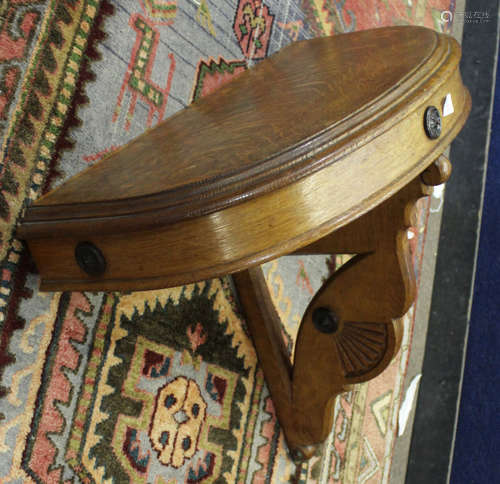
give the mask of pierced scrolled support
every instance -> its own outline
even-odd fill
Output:
[[[416,289],[414,269],[411,261],[407,230],[413,223],[415,202],[429,191],[428,185],[444,183],[452,170],[448,160],[441,156],[418,178],[371,211],[348,225],[303,249],[300,253],[336,253],[340,248],[352,253],[351,247],[360,252],[331,276],[315,295],[306,310],[299,328],[292,365],[284,349],[279,327],[280,322],[266,288],[266,284],[260,268],[251,269],[235,275],[234,279],[277,412],[294,460],[300,461],[308,458],[325,439],[331,429],[335,397],[355,384],[370,380],[382,372],[387,367],[399,350],[403,332],[401,319],[414,301]]]

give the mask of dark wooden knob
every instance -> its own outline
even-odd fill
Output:
[[[424,125],[425,131],[427,135],[430,139],[437,139],[441,135],[442,125],[441,116],[438,109],[434,106],[429,106],[426,110],[424,116]]]
[[[101,251],[91,242],[79,242],[75,249],[75,258],[80,268],[90,276],[98,276],[103,274],[106,269],[106,261]]]
[[[323,333],[329,334],[337,331],[339,326],[339,319],[337,315],[330,309],[326,307],[318,307],[313,311],[312,318],[314,324],[317,330]]]

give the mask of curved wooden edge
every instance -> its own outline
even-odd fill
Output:
[[[396,131],[385,133],[372,142],[372,151],[361,148],[354,159],[346,158],[296,184],[210,215],[151,231],[112,236],[86,234],[86,239],[97,245],[107,258],[109,271],[101,277],[89,277],[74,262],[74,251],[79,239],[55,233],[49,238],[31,238],[28,243],[42,277],[41,290],[142,290],[176,286],[240,271],[290,253],[323,237],[372,209],[382,201],[392,196],[431,164],[451,141],[464,124],[470,109],[470,97],[457,72],[455,78],[457,115],[450,121],[445,118],[445,131],[439,140],[423,140],[421,146],[412,145],[406,133],[411,133],[415,124],[421,129],[420,113],[411,114]],[[352,198],[364,180],[359,171],[371,160],[371,182],[376,188],[372,195],[353,205]],[[401,163],[391,158],[398,154],[405,157],[414,155],[416,149],[427,150],[412,166],[394,179],[388,177],[387,170],[400,169]],[[376,159],[370,160],[370,152],[387,151],[387,157],[378,155]],[[343,179],[342,183],[332,192],[331,180]],[[401,135],[393,153],[387,149]],[[441,94],[436,94],[435,104],[441,101]]]
[[[451,176],[452,168],[451,162],[443,155],[439,155],[441,156],[431,164],[421,175],[421,179],[424,184],[428,186],[436,186],[445,183],[449,178]]]
[[[159,225],[173,224],[188,219],[205,216],[295,183],[339,161],[384,133],[409,115],[408,105],[418,110],[446,83],[457,69],[460,56],[460,45],[451,37],[433,32],[436,37],[436,46],[429,59],[417,66],[392,89],[368,103],[341,122],[327,128],[310,139],[302,140],[300,146],[294,146],[259,164],[245,173],[245,185],[241,182],[242,173],[234,174],[221,180],[217,178],[211,183],[194,183],[187,194],[179,191],[160,193],[127,199],[109,200],[76,204],[61,203],[57,205],[47,204],[41,199],[28,208],[18,232],[20,238],[46,237],[50,234],[112,234],[153,229]]]

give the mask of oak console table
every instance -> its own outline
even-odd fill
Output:
[[[17,234],[27,242],[41,274],[41,290],[141,290],[175,286],[231,273],[292,455],[297,460],[307,459],[330,432],[334,396],[381,373],[398,351],[403,330],[398,319],[408,310],[415,297],[415,278],[409,255],[406,230],[412,223],[413,202],[449,177],[451,166],[441,153],[462,128],[470,109],[470,98],[459,73],[460,46],[452,38],[421,27],[391,27],[293,43],[220,89],[189,106],[43,197],[27,209]],[[279,322],[259,264],[290,253],[311,254],[346,253],[357,254],[325,283],[310,303],[302,319],[292,364],[280,336]]]

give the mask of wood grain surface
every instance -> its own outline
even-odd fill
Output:
[[[335,397],[358,383],[369,380],[381,373],[393,359],[400,347],[403,331],[402,317],[415,299],[416,285],[407,234],[407,229],[415,224],[415,203],[421,197],[429,193],[429,186],[444,183],[450,174],[450,162],[441,155],[424,173],[421,180],[417,177],[395,195],[358,219],[305,248],[300,252],[312,254],[331,254],[340,251],[359,253],[330,277],[313,297],[303,316],[296,341],[293,366],[285,350],[280,332],[281,323],[270,297],[262,271],[257,267],[232,275],[240,301],[262,366],[264,370],[275,408],[293,458],[300,461],[310,457],[331,431]],[[336,321],[328,330],[318,328],[313,314],[319,309],[329,312]]]
[[[136,290],[174,286],[231,273],[293,458],[299,461],[310,457],[331,430],[334,396],[383,372],[398,351],[402,334],[401,318],[415,299],[415,279],[406,231],[411,224],[414,202],[429,191],[427,186],[445,182],[451,173],[451,163],[441,154],[461,129],[470,111],[470,98],[459,73],[460,47],[452,38],[421,27],[391,27],[296,43],[146,133],[28,207],[17,236],[26,239],[41,274],[41,290]],[[259,264],[288,253],[340,253],[358,254],[327,280],[310,302],[299,327],[293,362],[289,358],[281,336],[281,325]],[[442,134],[431,140],[424,125],[426,111],[440,113]],[[454,112],[443,116],[443,100],[452,98]],[[329,318],[318,322],[317,314],[327,314]]]
[[[295,43],[243,74],[222,89],[193,104],[29,206],[17,235],[27,240],[42,277],[42,289],[132,290],[173,286],[235,272],[302,248],[371,210],[423,172],[447,146],[462,127],[470,108],[470,99],[457,69],[461,50],[453,38],[419,27],[391,27]],[[82,241],[93,242],[106,258],[106,273],[90,277],[75,263],[75,246]],[[426,136],[423,124],[424,109],[433,104],[441,111],[446,94],[451,94],[456,111],[443,119],[442,135],[434,141]]]

